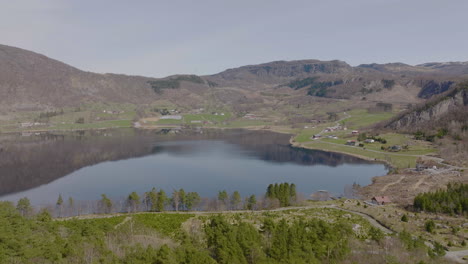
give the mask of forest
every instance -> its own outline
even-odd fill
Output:
[[[425,246],[423,240],[404,232],[396,236],[386,236],[382,231],[369,225],[367,221],[357,216],[351,216],[342,211],[326,208],[303,211],[293,209],[279,212],[268,211],[260,212],[248,211],[232,213],[209,213],[198,215],[194,213],[135,213],[103,216],[96,218],[53,219],[47,209],[33,215],[23,216],[21,211],[10,202],[0,202],[0,263],[173,263],[350,263],[441,263],[440,258],[444,250],[437,246],[433,251]]]
[[[455,214],[468,216],[468,184],[458,183],[450,183],[445,190],[442,189],[434,192],[430,192],[422,193],[418,194],[414,199],[413,205],[416,210],[423,211],[438,213],[443,213],[453,215]]]

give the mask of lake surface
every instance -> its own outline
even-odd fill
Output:
[[[140,193],[148,191],[153,187],[162,188],[168,193],[175,189],[183,188],[187,191],[195,191],[205,197],[215,197],[220,189],[230,192],[237,190],[243,195],[263,195],[269,183],[284,182],[296,183],[298,192],[304,193],[306,197],[318,190],[327,190],[334,194],[343,194],[345,187],[354,184],[369,185],[372,177],[386,174],[387,170],[383,164],[372,163],[350,156],[332,153],[294,148],[289,145],[290,135],[261,131],[233,130],[169,130],[147,131],[128,129],[119,130],[76,132],[66,134],[24,135],[5,135],[0,137],[0,200],[8,200],[15,201],[22,197],[29,197],[34,205],[53,204],[61,193],[65,200],[72,196],[75,200],[98,200],[103,193],[114,199],[123,198],[133,191]]]

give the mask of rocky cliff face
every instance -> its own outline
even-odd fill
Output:
[[[429,102],[422,106],[412,111],[401,116],[396,120],[388,124],[387,127],[394,129],[413,129],[422,126],[430,126],[432,121],[434,123],[442,119],[446,119],[448,121],[453,113],[460,115],[460,112],[464,112],[468,114],[466,106],[468,106],[468,90],[466,89],[456,89],[451,91],[448,95]]]

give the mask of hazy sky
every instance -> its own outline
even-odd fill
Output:
[[[410,64],[437,61],[468,61],[468,0],[282,0],[193,0],[189,1],[175,0],[160,1],[156,0],[72,0],[0,0],[0,43],[32,50],[88,71],[123,73],[160,77],[178,73],[211,74],[229,68],[278,60],[317,59],[325,60],[340,59],[354,65],[365,63],[403,62]]]

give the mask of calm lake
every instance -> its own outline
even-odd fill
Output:
[[[215,197],[220,189],[230,192],[237,190],[243,195],[257,194],[263,195],[269,183],[282,182],[296,183],[298,191],[307,196],[318,190],[327,190],[335,195],[343,194],[345,187],[354,184],[369,185],[372,177],[386,174],[387,168],[382,164],[373,163],[349,156],[332,153],[294,148],[289,145],[290,135],[261,131],[235,130],[148,130],[120,129],[115,130],[78,132],[57,134],[51,133],[39,135],[0,135],[0,200],[8,200],[15,201],[22,197],[29,197],[34,205],[55,203],[59,193],[66,199],[71,196],[76,200],[98,200],[102,193],[116,199],[123,197],[134,191],[141,193],[148,191],[153,187],[165,189],[169,193],[174,189],[183,188],[187,191],[195,191],[206,197]]]

